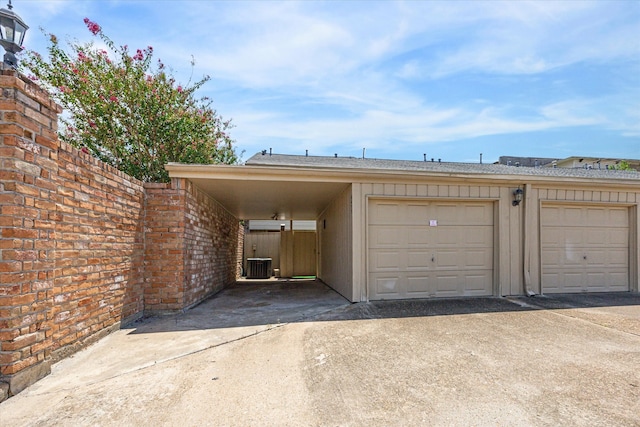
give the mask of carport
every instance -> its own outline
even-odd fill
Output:
[[[326,257],[336,253],[328,246],[336,243],[327,234],[327,222],[321,220],[332,203],[342,194],[350,195],[352,177],[343,170],[307,170],[302,174],[299,168],[289,167],[274,168],[261,166],[243,165],[196,165],[170,164],[166,167],[172,178],[186,178],[219,203],[239,220],[264,220],[277,219],[283,222],[298,220],[313,221],[317,223],[318,238],[316,253],[317,277],[351,301],[354,301],[351,283],[351,265],[332,262]],[[344,210],[337,221],[332,222],[332,230],[339,223],[344,230],[351,228],[351,212]],[[340,250],[351,252],[350,236],[341,236],[347,240]],[[342,269],[337,276],[334,270],[336,264],[342,264]]]

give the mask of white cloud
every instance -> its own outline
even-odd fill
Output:
[[[624,136],[640,137],[639,80],[627,76],[640,61],[640,9],[637,2],[525,1],[509,2],[225,2],[186,1],[180,2],[120,2],[22,1],[19,5],[37,22],[44,21],[75,34],[88,35],[81,22],[84,13],[108,25],[107,34],[119,36],[117,42],[139,47],[153,45],[157,56],[176,68],[179,79],[190,76],[188,66],[192,53],[196,60],[195,77],[209,73],[213,80],[205,86],[223,116],[232,118],[237,127],[231,133],[249,153],[278,144],[280,152],[361,150],[362,146],[380,147],[393,142],[409,147],[481,136],[590,126],[613,130]],[[627,83],[611,88],[612,94],[592,93],[574,85],[573,75],[552,76],[558,82],[549,93],[516,95],[530,77],[545,79],[551,71],[589,63],[619,65]],[[433,90],[444,80],[457,82],[461,87],[470,83],[458,77],[470,74],[513,79],[509,86],[505,84],[499,97],[470,90],[469,100]],[[636,63],[631,69],[624,62]]]

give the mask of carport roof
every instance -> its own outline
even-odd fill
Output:
[[[639,185],[640,173],[624,171],[521,167],[493,164],[390,160],[347,157],[283,155],[257,153],[243,165],[195,165],[172,163],[165,166],[172,178],[187,178],[240,219],[272,219],[276,214],[279,220],[316,220],[331,201],[351,184],[357,182],[394,182],[413,178],[423,179],[427,177],[464,179],[470,181],[508,181],[516,185],[533,181],[564,181],[590,182],[606,185]]]

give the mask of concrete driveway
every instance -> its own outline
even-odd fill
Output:
[[[604,294],[504,299],[494,298],[385,302],[352,305],[319,282],[269,282],[261,284],[240,283],[184,314],[144,320],[116,332],[83,351],[53,366],[52,374],[0,405],[0,426],[155,425],[303,426],[510,425],[640,426],[640,294]]]

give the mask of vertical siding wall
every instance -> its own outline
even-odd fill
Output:
[[[0,272],[0,400],[17,393],[50,372],[50,364],[109,333],[122,324],[140,317],[144,310],[183,310],[235,280],[240,272],[242,228],[237,219],[186,181],[178,180],[170,184],[144,184],[56,139],[57,118],[61,110],[37,85],[11,70],[1,70],[0,75]]]
[[[476,184],[470,184],[462,181],[429,179],[428,182],[364,183],[353,185],[354,200],[353,207],[355,220],[353,233],[354,245],[354,258],[353,295],[366,301],[367,271],[366,255],[367,217],[366,211],[369,197],[395,197],[440,200],[471,199],[493,201],[496,207],[494,237],[496,295],[525,295],[528,290],[538,294],[541,290],[539,220],[541,202],[567,202],[629,207],[632,219],[630,225],[631,239],[631,290],[638,291],[638,270],[640,247],[638,239],[640,190],[630,189],[610,189],[595,190],[593,185],[558,182],[542,184],[530,184],[525,179],[511,182],[499,181]],[[525,200],[518,206],[512,206],[513,191],[518,188],[525,188]]]
[[[250,231],[246,233],[244,243],[244,250],[245,272],[246,270],[246,258],[272,258],[272,269],[280,269],[280,252],[281,232],[265,231]],[[254,245],[256,249],[253,249]]]
[[[359,294],[355,297],[352,284],[353,280],[352,209],[352,190],[350,186],[335,199],[320,216],[318,221],[319,257],[320,258],[318,275],[321,280],[351,301],[360,301]]]

